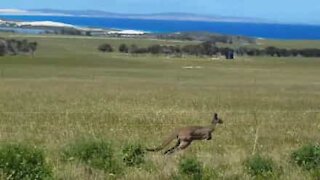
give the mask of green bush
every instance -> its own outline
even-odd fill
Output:
[[[99,51],[106,52],[113,52],[113,49],[111,45],[109,44],[103,44],[99,46],[98,49]]]
[[[114,155],[114,151],[111,143],[103,141],[104,140],[94,139],[83,139],[85,140],[75,142],[67,147],[63,153],[63,156],[65,160],[69,160],[70,161],[76,159],[94,168],[100,169],[110,173],[120,173],[121,169],[118,162],[115,159]]]
[[[8,144],[0,147],[0,166],[1,174],[6,177],[5,179],[19,180],[24,179],[40,180],[41,179],[48,179],[52,177],[52,171],[51,167],[47,163],[43,151],[37,148],[32,147],[24,145],[16,144]]]
[[[273,176],[276,169],[275,167],[275,163],[271,160],[273,159],[263,157],[259,155],[254,155],[246,160],[244,164],[245,165],[245,169],[249,175],[250,174],[253,177],[269,177]]]
[[[119,47],[119,52],[126,53],[130,52],[129,51],[129,47],[125,44],[121,44]]]
[[[182,158],[179,163],[179,173],[184,176],[189,177],[192,179],[202,179],[203,167],[201,163],[195,158],[194,157],[188,158],[188,157],[186,158]]]
[[[291,154],[291,159],[299,166],[307,170],[319,170],[320,168],[320,145],[306,145],[295,151]]]
[[[138,166],[144,163],[145,162],[144,158],[145,152],[142,147],[143,146],[139,145],[129,144],[130,145],[126,145],[122,151],[123,157],[123,162],[128,166]]]

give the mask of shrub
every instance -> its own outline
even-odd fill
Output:
[[[307,170],[320,170],[320,145],[306,145],[295,151],[291,154],[291,158],[298,166],[302,167]]]
[[[130,52],[129,51],[129,47],[125,44],[121,44],[119,47],[119,52],[126,53]]]
[[[99,51],[106,52],[113,52],[113,49],[111,45],[109,44],[103,44],[99,46],[98,49]]]
[[[72,160],[76,159],[94,168],[100,169],[110,173],[119,173],[121,169],[120,169],[119,165],[115,159],[114,156],[114,152],[111,143],[96,139],[85,139],[87,140],[78,141],[73,144],[69,145],[69,146],[63,153],[64,159],[67,160]]]
[[[4,40],[0,39],[0,56],[2,56],[6,55],[7,51],[7,47],[5,46],[7,46],[7,42]]]
[[[37,48],[38,43],[36,42],[30,42],[27,40],[4,39],[0,38],[0,56],[9,55],[14,55],[30,53],[33,55]]]
[[[157,44],[158,45],[152,45],[148,47],[148,51],[152,54],[160,54],[162,51],[162,47],[161,46]]]
[[[123,150],[122,149],[123,158],[123,162],[128,166],[136,166],[140,165],[145,162],[144,157],[145,153],[141,145],[137,145],[132,144],[125,146]]]
[[[34,179],[32,180],[48,179],[52,177],[52,170],[46,162],[44,154],[42,150],[32,147],[24,145],[14,144],[8,144],[0,148],[0,168],[3,175],[6,176],[6,179],[18,180],[25,179]]]
[[[134,50],[132,49],[131,48],[131,53],[138,54],[142,54],[149,53],[148,49],[146,48],[138,48]]]
[[[254,177],[268,177],[273,176],[273,174],[275,171],[275,165],[271,158],[265,158],[259,155],[254,155],[246,160],[244,164],[245,166],[245,168],[248,173],[249,174]]]
[[[187,177],[191,177],[193,179],[202,179],[203,168],[202,164],[195,158],[194,157],[190,158],[184,158],[180,160],[179,165],[179,171],[181,175],[186,175]]]

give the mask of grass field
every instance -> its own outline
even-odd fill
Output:
[[[100,43],[108,42],[116,46],[124,42],[146,45],[160,43],[155,40],[93,39],[84,38],[20,37],[38,41],[39,47],[35,56],[0,57],[0,142],[20,142],[32,144],[44,148],[53,167],[56,179],[108,179],[109,175],[98,170],[87,171],[85,165],[78,163],[67,163],[60,160],[60,153],[64,146],[82,137],[97,137],[112,141],[118,151],[126,143],[139,143],[146,147],[156,147],[176,127],[188,125],[205,125],[209,123],[213,112],[219,113],[225,123],[217,128],[211,141],[201,141],[193,143],[189,149],[170,156],[164,156],[159,153],[149,153],[146,158],[153,164],[151,170],[140,168],[130,168],[118,179],[168,179],[176,173],[178,160],[182,156],[195,155],[207,167],[219,173],[219,179],[250,179],[243,169],[243,161],[252,154],[254,144],[257,139],[257,152],[271,157],[284,170],[279,179],[311,179],[310,175],[291,164],[289,158],[291,152],[303,144],[319,142],[320,136],[320,60],[315,58],[276,58],[266,57],[250,58],[240,57],[236,61],[214,60],[207,58],[186,57],[182,58],[169,58],[165,56],[140,55],[134,56],[116,53],[104,54],[95,50]],[[309,42],[269,42],[265,43],[288,47],[309,47]],[[201,66],[201,69],[183,69],[184,66]],[[161,43],[182,44],[187,42],[160,41]]]

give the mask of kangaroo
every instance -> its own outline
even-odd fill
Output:
[[[169,154],[173,153],[176,149],[181,150],[185,149],[190,145],[192,141],[197,140],[211,140],[212,138],[212,132],[214,131],[216,124],[221,124],[223,123],[222,119],[218,118],[218,114],[214,113],[212,121],[212,124],[208,126],[191,126],[185,127],[178,129],[171,134],[160,146],[152,149],[153,148],[148,148],[145,150],[155,152],[164,149],[168,144],[169,146],[170,142],[177,138],[177,142],[174,147],[171,148],[165,151],[164,154]]]

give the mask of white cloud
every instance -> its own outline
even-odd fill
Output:
[[[29,12],[25,10],[13,9],[0,9],[0,14],[24,14]]]

